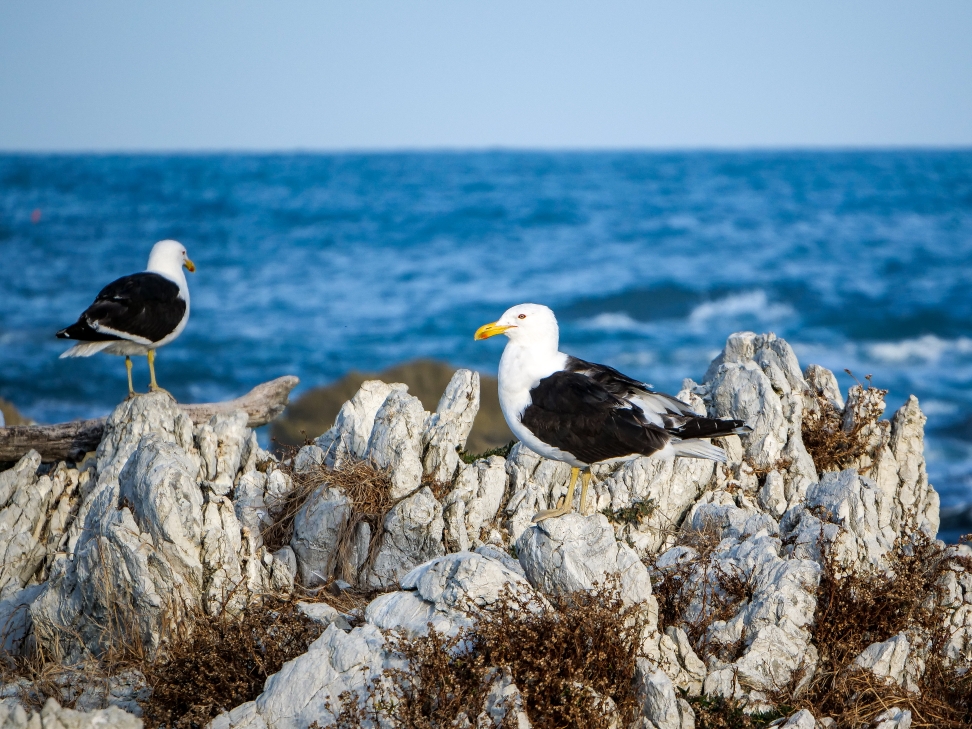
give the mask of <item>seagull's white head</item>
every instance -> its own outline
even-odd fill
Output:
[[[524,346],[550,348],[556,351],[559,344],[559,328],[555,315],[550,308],[537,304],[527,303],[515,306],[509,309],[495,322],[484,325],[477,330],[474,336],[475,340],[482,340],[500,334],[505,334],[511,341]]]
[[[195,272],[195,265],[188,257],[186,247],[177,241],[173,240],[164,240],[156,243],[151,251],[146,270],[163,274],[178,278],[182,276],[181,269],[184,267],[191,272]]]

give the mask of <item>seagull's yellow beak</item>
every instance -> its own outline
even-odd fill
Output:
[[[184,267],[189,271],[194,273],[196,270],[195,264],[189,259],[187,257],[184,262]]]
[[[499,325],[495,322],[482,325],[475,333],[474,338],[476,340],[483,340],[503,333],[509,329],[515,327]]]

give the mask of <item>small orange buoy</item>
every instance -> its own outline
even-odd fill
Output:
[[[41,211],[39,208],[35,208],[31,214],[31,223],[35,224],[39,223],[41,219]]]

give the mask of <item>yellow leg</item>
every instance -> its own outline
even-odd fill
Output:
[[[589,468],[584,470],[581,476],[581,481],[582,485],[579,508],[579,513],[586,516],[587,514],[586,506],[587,500],[587,494],[589,483],[591,479],[591,473]]]
[[[573,466],[571,472],[571,476],[566,497],[561,505],[554,509],[540,511],[532,519],[533,523],[537,523],[543,520],[564,515],[568,513],[572,510],[572,503],[574,491],[579,469]]]
[[[126,356],[125,359],[126,369],[127,371],[129,398],[134,397],[136,393],[135,392],[133,386],[132,371],[133,365],[130,356]]]
[[[157,385],[154,367],[155,355],[155,350],[148,350],[147,357],[150,374],[150,383],[149,387],[151,392],[164,392],[172,397],[170,393]]]

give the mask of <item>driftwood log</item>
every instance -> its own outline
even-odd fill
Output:
[[[32,449],[36,450],[45,462],[61,460],[78,461],[88,452],[96,449],[101,439],[107,418],[100,418],[50,425],[13,426],[0,429],[0,462],[16,461]],[[257,386],[240,398],[219,403],[187,404],[178,406],[197,424],[208,421],[214,414],[242,409],[248,413],[248,427],[255,427],[267,424],[277,417],[286,407],[290,393],[299,382],[296,376],[284,376]]]

